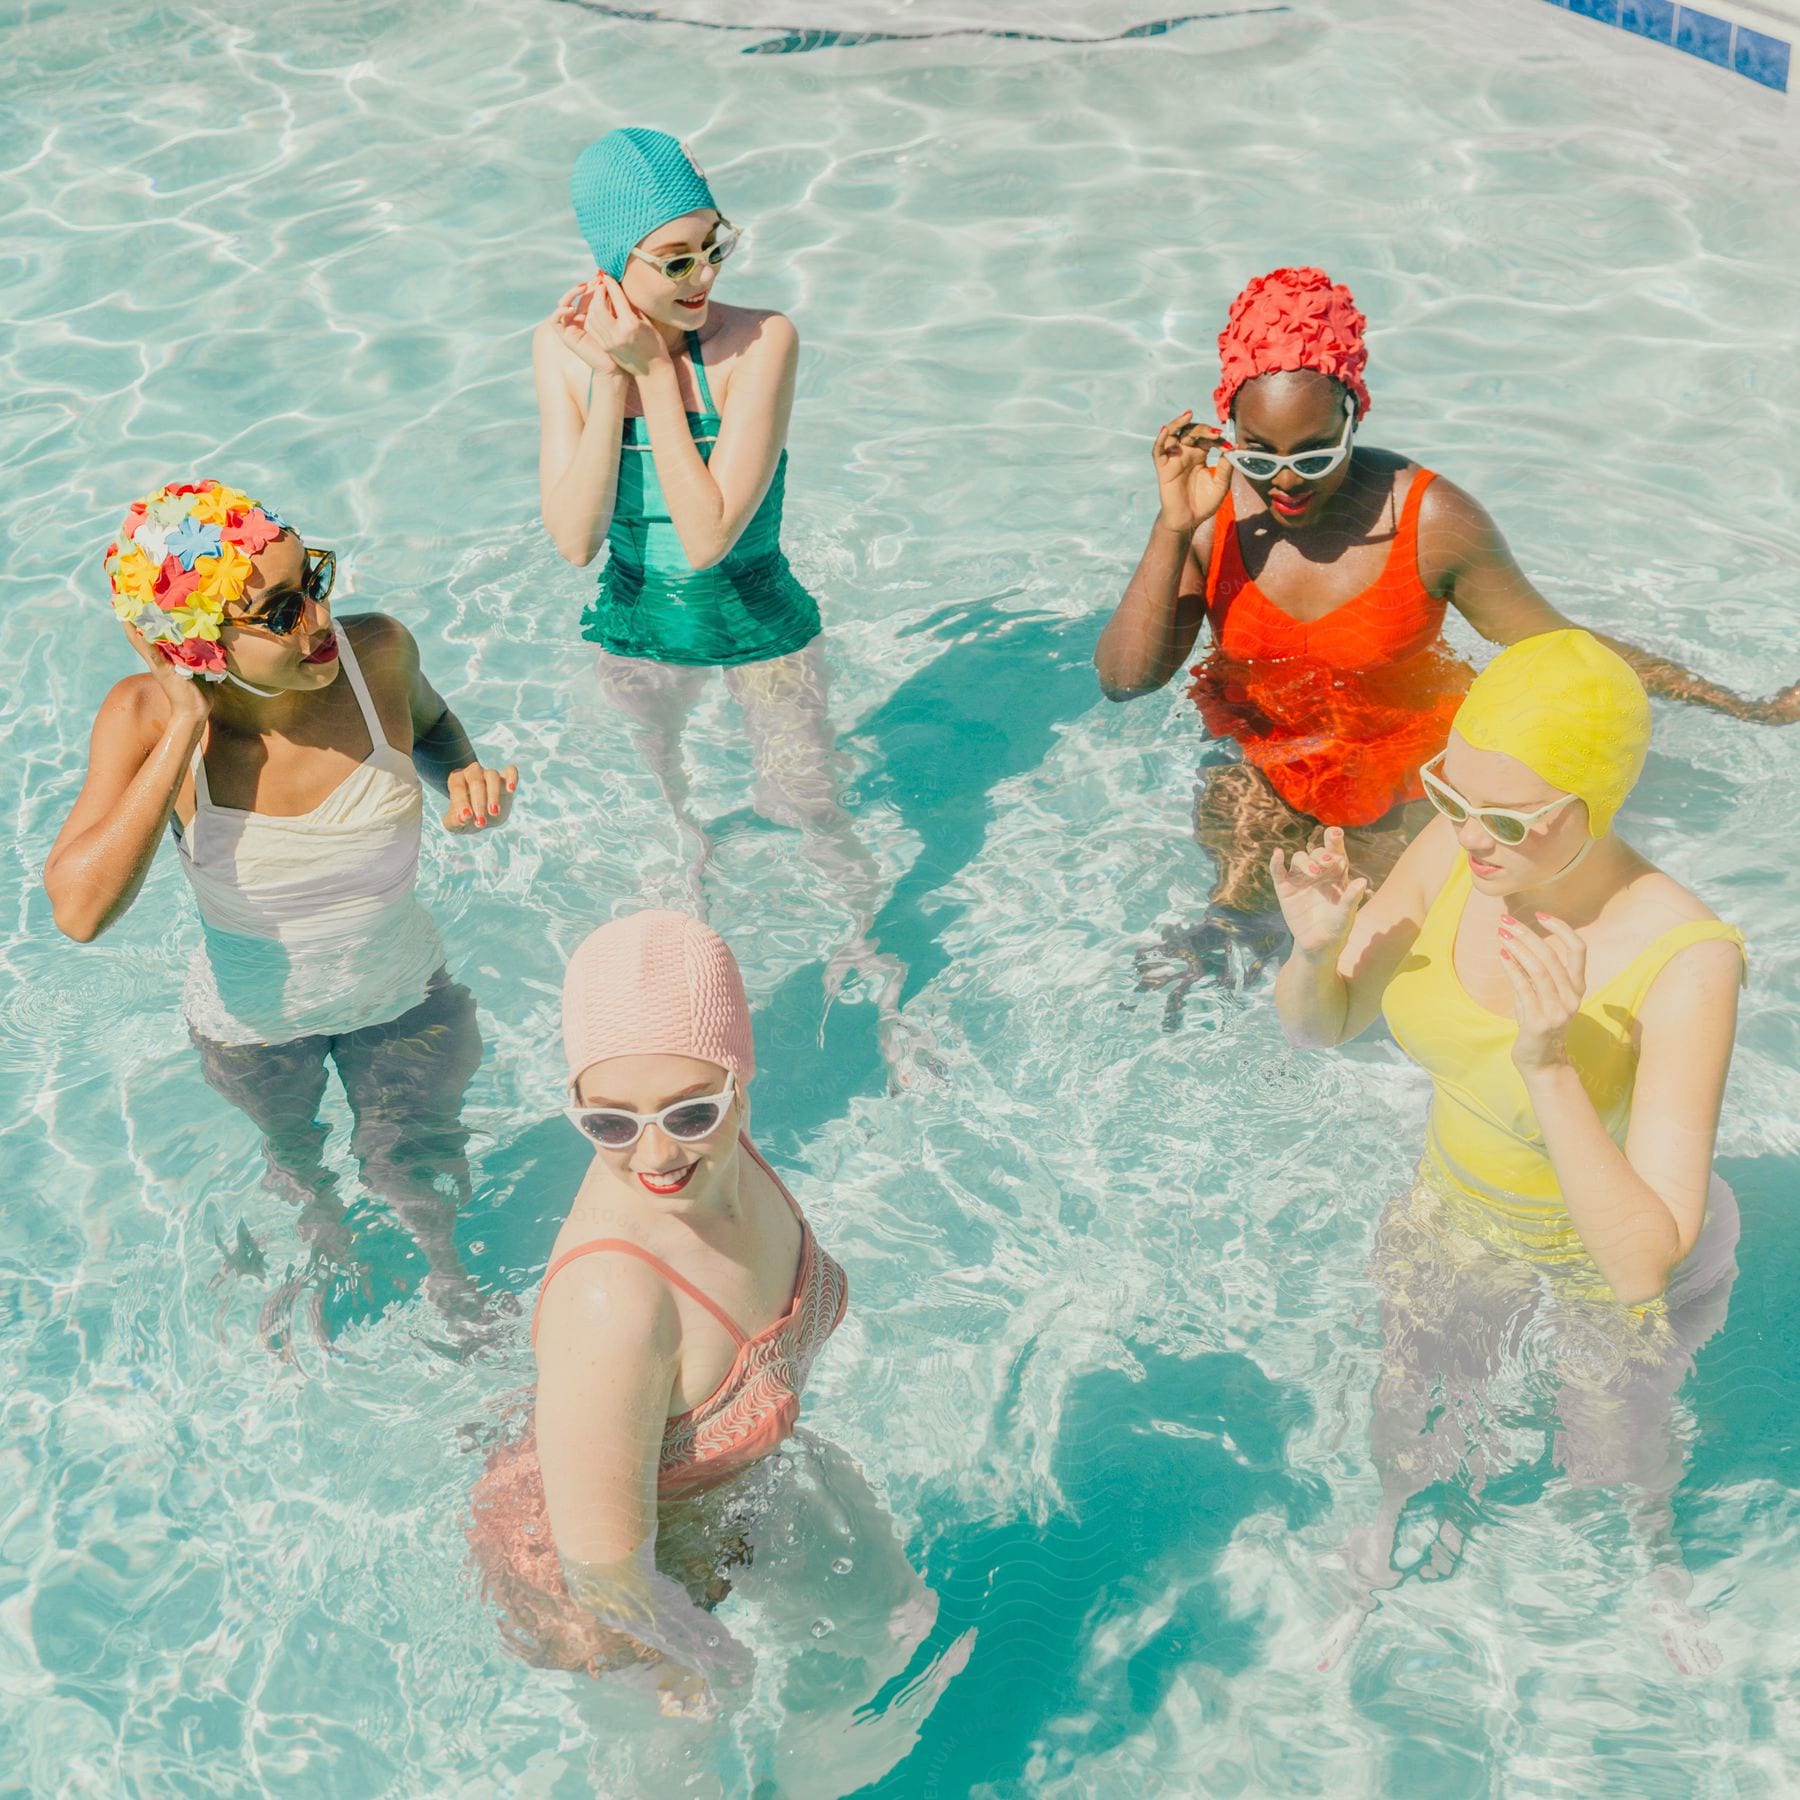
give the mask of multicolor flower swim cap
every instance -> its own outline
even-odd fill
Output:
[[[599,268],[616,280],[622,280],[631,250],[661,225],[694,211],[719,210],[703,170],[687,146],[667,133],[644,127],[619,127],[585,148],[571,174],[571,196],[577,221]]]
[[[1586,803],[1591,837],[1604,837],[1643,769],[1651,739],[1651,707],[1640,679],[1625,660],[1585,630],[1568,628],[1535,635],[1508,646],[1477,676],[1454,719],[1452,729],[1474,748],[1512,756],[1554,787],[1578,796]]]
[[[132,505],[105,557],[115,615],[161,649],[167,658],[212,682],[227,675],[225,654],[217,641],[226,607],[242,598],[252,572],[252,558],[289,528],[268,506],[213,479],[167,485]]]
[[[1366,321],[1349,290],[1316,267],[1281,268],[1252,280],[1235,299],[1219,341],[1222,377],[1213,397],[1220,421],[1229,420],[1237,391],[1248,381],[1267,373],[1310,370],[1338,380],[1355,398],[1359,422],[1370,409],[1370,395],[1362,374],[1367,364]]]

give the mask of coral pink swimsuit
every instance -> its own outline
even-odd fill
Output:
[[[754,1336],[746,1335],[722,1309],[663,1261],[627,1239],[599,1239],[579,1244],[556,1258],[547,1270],[537,1307],[554,1276],[576,1259],[596,1253],[626,1254],[646,1262],[720,1321],[737,1346],[733,1364],[711,1397],[666,1422],[656,1479],[659,1498],[693,1492],[723,1483],[775,1449],[795,1428],[802,1389],[817,1353],[841,1321],[847,1308],[848,1284],[844,1269],[821,1247],[789,1191],[746,1136],[740,1144],[766,1172],[800,1223],[802,1242],[789,1310]],[[478,1556],[491,1575],[499,1562],[534,1586],[562,1595],[566,1590],[550,1529],[534,1437],[496,1451],[473,1496],[476,1530],[471,1534]]]
[[[1442,641],[1445,604],[1427,591],[1416,566],[1421,499],[1435,475],[1421,468],[1410,482],[1388,560],[1372,585],[1311,623],[1294,619],[1266,597],[1245,570],[1229,493],[1216,516],[1206,587],[1206,609],[1216,649],[1195,668],[1191,693],[1211,734],[1232,737],[1290,807],[1329,825],[1371,825],[1396,805],[1422,797],[1418,768],[1441,750],[1473,672]]]

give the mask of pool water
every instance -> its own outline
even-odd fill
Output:
[[[15,816],[0,996],[0,1405],[0,1788],[40,1794],[883,1794],[1782,1795],[1800,1778],[1795,1616],[1800,990],[1790,852],[1800,738],[1667,706],[1627,831],[1748,933],[1752,974],[1719,1146],[1745,1225],[1731,1315],[1681,1394],[1677,1531],[1722,1667],[1684,1680],[1657,1649],[1642,1560],[1615,1495],[1573,1492],[1549,1462],[1550,1393],[1519,1370],[1500,1476],[1425,1497],[1465,1532],[1459,1566],[1391,1593],[1330,1674],[1314,1667],[1344,1592],[1327,1555],[1375,1506],[1368,1401],[1381,1350],[1367,1249],[1422,1139],[1423,1082],[1380,1034],[1335,1057],[1288,1051],[1266,994],[1196,989],[1176,1018],[1137,984],[1134,952],[1201,911],[1211,872],[1188,832],[1200,737],[1178,690],[1119,709],[1100,701],[1088,657],[1149,524],[1153,427],[1212,388],[1216,329],[1242,280],[1282,261],[1317,261],[1351,284],[1373,325],[1370,436],[1471,488],[1556,603],[1750,692],[1796,677],[1800,287],[1793,124],[1779,95],[1527,1],[1300,0],[1099,46],[919,32],[1010,23],[970,1],[770,7],[762,36],[542,0],[133,6],[30,6],[7,28],[4,660]],[[79,782],[92,710],[132,661],[106,617],[98,558],[126,499],[197,465],[264,494],[340,556],[340,596],[401,615],[481,746],[526,771],[516,819],[490,842],[428,834],[423,892],[480,1007],[487,1056],[469,1097],[477,1187],[459,1241],[484,1285],[528,1302],[584,1153],[557,1111],[559,969],[581,934],[666,881],[677,848],[622,725],[601,712],[576,622],[589,589],[537,525],[528,331],[585,268],[565,202],[571,156],[604,127],[642,119],[688,135],[749,237],[724,294],[791,312],[806,343],[789,474],[789,554],[825,604],[851,813],[884,874],[879,944],[904,962],[915,1079],[892,1093],[867,986],[823,1002],[844,919],[785,832],[751,813],[743,734],[715,682],[689,734],[698,808],[718,838],[708,906],[742,958],[758,1014],[757,1134],[852,1277],[853,1312],[815,1369],[803,1441],[768,1478],[768,1549],[722,1615],[759,1660],[749,1705],[718,1726],[656,1721],[640,1694],[535,1671],[508,1656],[468,1570],[462,1530],[481,1456],[531,1377],[523,1312],[482,1356],[444,1355],[407,1240],[373,1202],[358,1207],[370,1291],[337,1293],[286,1364],[259,1345],[257,1316],[296,1258],[292,1218],[261,1191],[255,1131],[205,1088],[176,1010],[198,925],[167,853],[126,922],[85,950],[56,937],[38,871]],[[1149,23],[1157,7],[1065,0],[1040,19],[1067,37]],[[337,1098],[333,1157],[356,1193]]]

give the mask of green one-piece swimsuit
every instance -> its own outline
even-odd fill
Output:
[[[822,623],[816,601],[794,575],[780,546],[787,453],[783,449],[767,494],[728,555],[711,569],[694,570],[683,550],[658,479],[645,419],[628,416],[624,421],[615,507],[608,535],[609,554],[596,595],[581,621],[581,636],[616,655],[681,665],[724,666],[767,660],[801,649],[819,633]],[[709,460],[720,426],[696,333],[686,338],[703,410],[685,415],[702,459]]]

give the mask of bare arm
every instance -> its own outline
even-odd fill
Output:
[[[1208,468],[1208,459],[1223,441],[1218,428],[1194,423],[1191,408],[1161,427],[1152,445],[1152,458],[1158,486],[1159,511],[1140,561],[1096,647],[1094,659],[1103,692],[1110,701],[1126,700],[1161,688],[1190,657],[1205,617],[1206,570],[1212,541],[1213,519],[1230,488],[1231,467],[1220,459]]]
[[[1472,497],[1440,477],[1431,485],[1421,506],[1419,556],[1422,577],[1430,591],[1448,599],[1483,637],[1504,645],[1547,631],[1569,628],[1573,624],[1541,595],[1518,566],[1495,522]],[[1751,701],[1698,675],[1678,663],[1598,630],[1593,633],[1631,665],[1651,695],[1701,705],[1735,718],[1790,723],[1795,708],[1784,706],[1795,690],[1769,701]]]
[[[170,673],[165,681],[153,673],[121,680],[107,695],[94,722],[84,785],[47,858],[43,878],[58,928],[77,942],[91,942],[123,915],[134,902],[163,837],[194,750],[202,741],[210,708],[198,685]]]
[[[572,1596],[601,1622],[699,1675],[733,1679],[741,1670],[744,1654],[717,1620],[696,1605],[681,1585],[656,1569],[657,1467],[678,1367],[680,1328],[674,1301],[660,1276],[632,1258],[587,1257],[569,1267],[546,1292],[538,1324],[535,1432],[551,1529]]]
[[[1352,877],[1339,828],[1330,829],[1320,850],[1296,854],[1288,864],[1279,850],[1272,856],[1271,873],[1295,945],[1277,977],[1276,1002],[1286,1037],[1298,1047],[1332,1047],[1359,1036],[1379,1015],[1385,988],[1415,941],[1429,905],[1447,877],[1457,851],[1452,830],[1443,819],[1434,819],[1406,849],[1381,887],[1362,905],[1367,883]]]
[[[1205,568],[1196,555],[1193,534],[1169,530],[1159,518],[1153,525],[1146,547],[1121,599],[1095,647],[1094,660],[1105,698],[1121,702],[1159,689],[1188,662],[1205,618]]]
[[[780,314],[769,314],[735,364],[711,461],[703,459],[691,435],[675,363],[667,355],[652,361],[637,381],[658,478],[686,558],[696,570],[713,567],[728,555],[767,493],[785,443],[791,414],[798,363],[798,338],[792,323]]]
[[[421,776],[446,795],[449,803],[442,822],[453,831],[476,831],[504,823],[520,778],[514,764],[499,770],[485,766],[461,722],[424,672],[417,641],[403,623],[386,615],[372,614],[355,621],[359,656],[366,672],[378,671],[383,679],[398,682],[404,691],[412,734],[412,759]]]
[[[533,364],[540,423],[539,477],[541,514],[559,553],[576,567],[590,564],[604,542],[614,511],[628,380],[601,352],[576,352],[593,381],[584,411],[572,386],[567,341],[575,326],[562,323],[566,311],[572,314],[573,300],[567,295],[556,316],[540,325],[533,334]]]
[[[396,697],[404,702],[411,739],[411,758],[420,775],[448,797],[443,823],[452,832],[473,832],[504,823],[520,778],[516,766],[486,767],[462,723],[424,671],[418,643],[404,623],[388,615],[372,613],[338,621],[351,636],[364,677],[391,712]]]
[[[1706,940],[1679,953],[1653,984],[1640,1015],[1640,1054],[1625,1150],[1612,1141],[1566,1052],[1562,1034],[1581,1001],[1585,957],[1579,937],[1558,921],[1548,921],[1544,937],[1516,930],[1503,965],[1513,986],[1520,1033],[1514,1053],[1571,1221],[1593,1261],[1621,1301],[1637,1305],[1658,1297],[1695,1243],[1704,1220],[1719,1113],[1734,1039],[1742,959],[1734,942]]]

